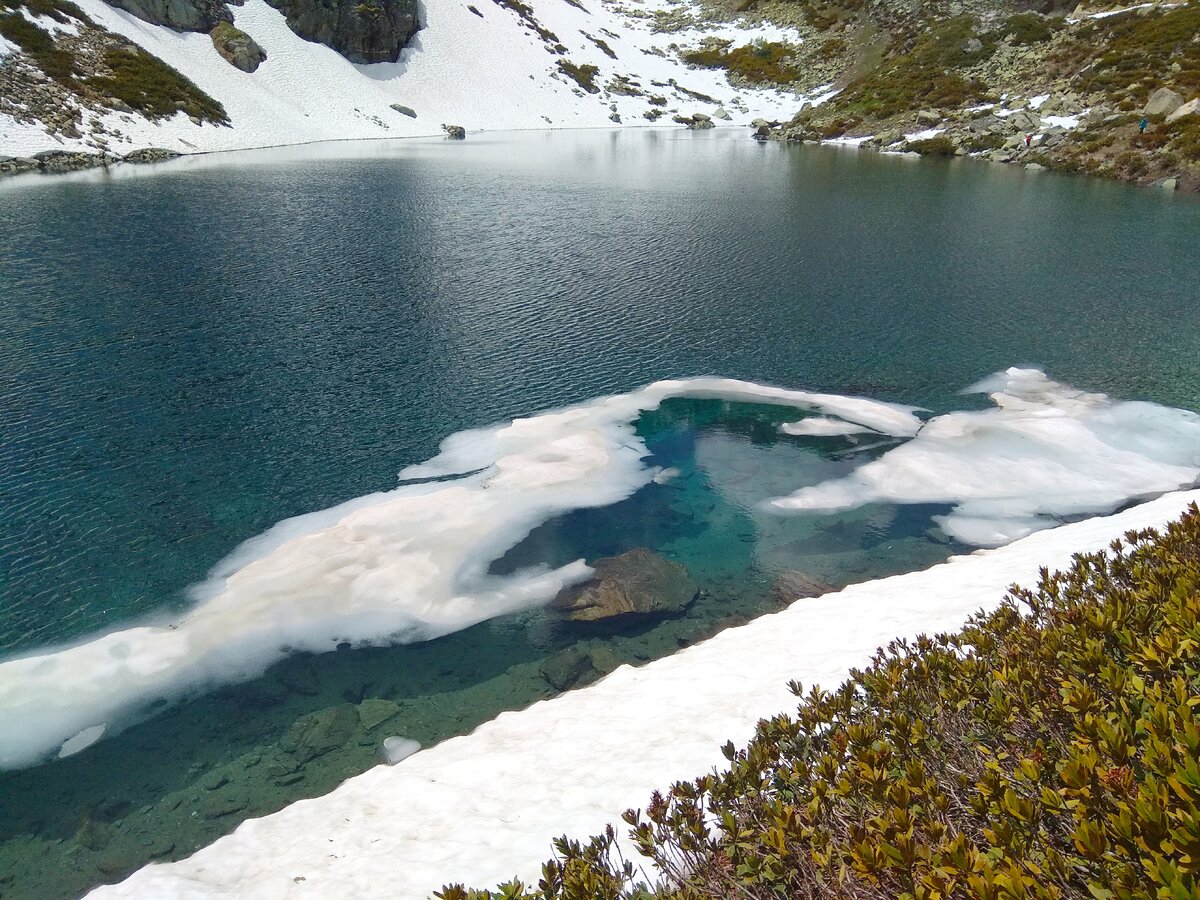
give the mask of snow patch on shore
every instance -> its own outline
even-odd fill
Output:
[[[727,739],[744,745],[758,720],[795,707],[785,683],[793,679],[831,689],[891,638],[956,629],[974,610],[995,608],[1011,583],[1035,584],[1040,566],[1064,569],[1074,553],[1100,550],[1128,530],[1162,526],[1200,498],[1200,491],[1171,494],[1107,518],[1097,518],[1034,534],[1006,547],[953,558],[928,570],[856,585],[816,599],[808,599],[638,669],[622,667],[595,685],[500,716],[471,733],[415,754],[393,767],[380,766],[349,780],[324,797],[297,802],[270,816],[244,822],[237,830],[183,861],[146,866],[119,885],[96,888],[91,898],[279,898],[325,896],[424,898],[449,881],[488,887],[516,875],[534,883],[556,835],[587,836],[614,824],[627,859],[640,860],[626,838],[620,815],[625,808],[644,807],[652,791],[726,765],[719,749]]]

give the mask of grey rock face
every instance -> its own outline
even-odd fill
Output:
[[[1178,107],[1166,117],[1166,123],[1172,123],[1187,116],[1196,115],[1200,115],[1200,98],[1196,98]]]
[[[253,73],[267,57],[265,51],[248,35],[227,22],[220,22],[210,33],[213,44],[218,53],[229,63],[244,72]]]
[[[221,22],[232,23],[232,15],[222,0],[107,0],[111,6],[124,10],[145,21],[182,31],[209,32]]]
[[[168,149],[151,147],[133,151],[123,157],[123,162],[141,164],[159,162],[180,157],[179,153]]]
[[[661,615],[681,612],[696,598],[697,588],[684,567],[640,547],[616,557],[600,559],[594,565],[595,575],[587,581],[564,589],[551,604],[573,622],[591,622],[643,615]]]
[[[0,157],[0,176],[13,175],[36,170],[39,166],[38,160],[26,157],[6,157]]]
[[[411,108],[402,104],[396,103],[390,104],[390,108],[399,113],[414,119],[417,118],[417,113]]]
[[[304,39],[324,44],[336,50],[353,63],[394,62],[409,39],[418,29],[417,0],[267,0],[271,5],[283,12],[292,31]]]
[[[1161,115],[1168,115],[1172,113],[1184,104],[1184,98],[1173,90],[1164,87],[1157,90],[1152,94],[1143,111],[1146,116]]]

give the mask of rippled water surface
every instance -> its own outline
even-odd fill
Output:
[[[709,374],[921,405],[936,412],[981,403],[957,391],[998,368],[1031,363],[1080,388],[1200,410],[1200,204],[1118,185],[1004,168],[751,143],[742,133],[648,132],[489,137],[236,155],[71,180],[16,179],[0,190],[0,651],[25,653],[187,604],[185,591],[242,541],[284,519],[394,486],[398,470],[431,457],[449,434],[669,378]],[[787,410],[674,400],[638,425],[656,461],[681,473],[616,505],[547,522],[497,567],[562,563],[648,545],[687,564],[707,594],[685,618],[622,634],[576,633],[535,614],[504,618],[427,644],[290,659],[258,680],[170,711],[72,759],[0,778],[0,895],[67,896],[152,858],[181,855],[246,817],[327,788],[371,763],[378,740],[365,732],[309,768],[277,760],[279,738],[300,715],[377,696],[401,703],[405,734],[434,741],[552,691],[538,667],[575,647],[605,647],[617,662],[649,659],[776,604],[770,585],[779,572],[799,567],[837,584],[930,563],[950,552],[945,537],[929,534],[931,508],[873,507],[822,524],[766,519],[757,504],[884,452],[842,439],[819,448],[778,435]]]

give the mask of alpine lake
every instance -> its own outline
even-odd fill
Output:
[[[474,134],[465,142],[352,143],[188,158],[160,166],[56,178],[20,177],[0,186],[0,652],[20,657],[143,620],[183,615],[193,586],[237,546],[282,520],[395,486],[399,470],[431,458],[449,435],[669,379],[704,375],[916,405],[935,413],[988,405],[961,390],[998,369],[1028,364],[1080,389],[1200,411],[1200,202],[1144,189],[968,161],[918,160],[841,149],[755,144],[742,130]],[[635,422],[652,464],[673,472],[618,502],[545,520],[491,563],[494,574],[647,548],[684,566],[701,591],[686,610],[610,623],[574,623],[541,606],[500,616],[430,641],[288,656],[256,679],[174,699],[76,755],[0,775],[0,894],[7,898],[74,897],[152,861],[182,858],[248,819],[324,792],[378,762],[381,738],[397,733],[428,746],[498,715],[671,652],[786,604],[795,572],[837,586],[924,567],[973,548],[955,543],[931,518],[949,507],[877,504],[835,514],[775,514],[762,504],[875,459],[897,441],[787,436],[778,427],[799,417],[787,406],[672,398]],[[296,728],[316,716],[348,723],[335,740],[296,745]]]

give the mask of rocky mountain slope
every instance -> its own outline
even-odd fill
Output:
[[[807,107],[784,123],[760,123],[760,136],[791,141],[837,140],[894,151],[978,157],[1036,167],[1088,173],[1196,191],[1200,180],[1200,3],[1146,3],[1129,8],[1095,12],[1081,7],[1066,13],[1052,0],[1034,9],[1024,0],[975,0],[965,4],[934,2],[910,4],[896,0],[850,0],[832,6],[813,0],[790,3],[768,0],[758,14],[775,22],[792,22],[807,38],[799,46],[771,49],[779,59],[768,76],[799,86],[833,82],[839,90],[826,104]],[[736,48],[709,45],[703,63],[724,65],[734,77],[757,77]]]
[[[804,103],[804,94],[784,85],[732,86],[723,71],[692,68],[680,53],[714,36],[736,41],[799,41],[798,32],[758,20],[745,24],[700,22],[665,33],[659,25],[667,7],[635,0],[432,0],[416,15],[415,0],[250,0],[239,5],[211,4],[211,0],[112,0],[128,8],[91,0],[0,0],[0,154],[28,159],[41,151],[41,161],[0,160],[0,169],[96,162],[100,151],[116,157],[150,147],[180,153],[328,140],[440,135],[446,123],[472,130],[647,124],[676,120],[699,128],[720,120],[747,125],[755,117],[787,118]]]
[[[320,140],[441,134],[448,122],[468,130],[656,124],[753,124],[760,139],[831,141],[898,152],[976,157],[1196,190],[1200,181],[1200,0],[1098,10],[1065,7],[1056,0],[519,0],[361,0],[0,0],[0,172],[92,165],[134,153],[134,158]]]

